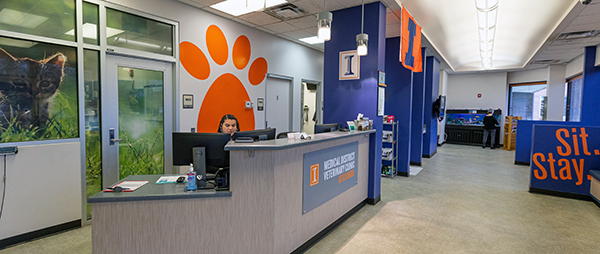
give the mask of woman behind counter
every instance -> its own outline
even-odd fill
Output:
[[[222,118],[219,125],[218,132],[221,133],[229,133],[232,137],[235,132],[240,130],[239,125],[239,123],[237,119],[234,115],[230,114],[225,114]]]

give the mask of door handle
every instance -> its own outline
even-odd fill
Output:
[[[114,128],[110,128],[109,131],[109,138],[110,140],[109,145],[114,145],[115,143],[116,142],[120,142],[124,140],[122,139],[115,139],[115,132]]]

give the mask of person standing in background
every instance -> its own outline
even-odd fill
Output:
[[[495,149],[496,126],[496,125],[500,124],[499,123],[493,115],[493,109],[489,109],[486,116],[484,117],[483,122],[484,126],[483,143],[482,148],[485,148],[487,141],[488,137],[490,137],[490,141],[491,149]]]

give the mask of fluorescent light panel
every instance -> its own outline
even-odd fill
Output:
[[[315,44],[324,43],[324,41],[317,38],[319,37],[316,36],[311,36],[313,37],[309,37],[298,39],[301,41],[306,42],[304,43]]]
[[[48,20],[48,17],[27,13],[22,12],[15,10],[4,8],[0,13],[0,23],[9,24],[7,25],[29,28],[35,28],[47,20]]]
[[[246,0],[227,0],[222,2],[212,5],[210,7],[229,14],[234,16],[238,16],[249,13],[255,11],[261,10],[263,7],[264,0],[248,0],[251,1],[256,1],[262,4],[247,3]],[[288,1],[284,0],[266,0],[265,8],[267,8],[285,3]],[[260,5],[261,7],[257,9],[252,9],[255,8]],[[248,5],[252,8],[247,8]]]

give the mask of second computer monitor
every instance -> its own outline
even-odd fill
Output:
[[[253,130],[236,132],[235,131],[233,140],[237,140],[237,138],[242,137],[250,137],[254,139],[256,142],[261,136],[264,137],[266,136],[267,141],[268,140],[275,139],[276,128],[267,128],[269,129],[265,129]]]
[[[331,132],[335,131],[339,129],[339,123],[332,123],[328,124],[316,124],[314,127],[314,134],[322,133],[327,132]]]

